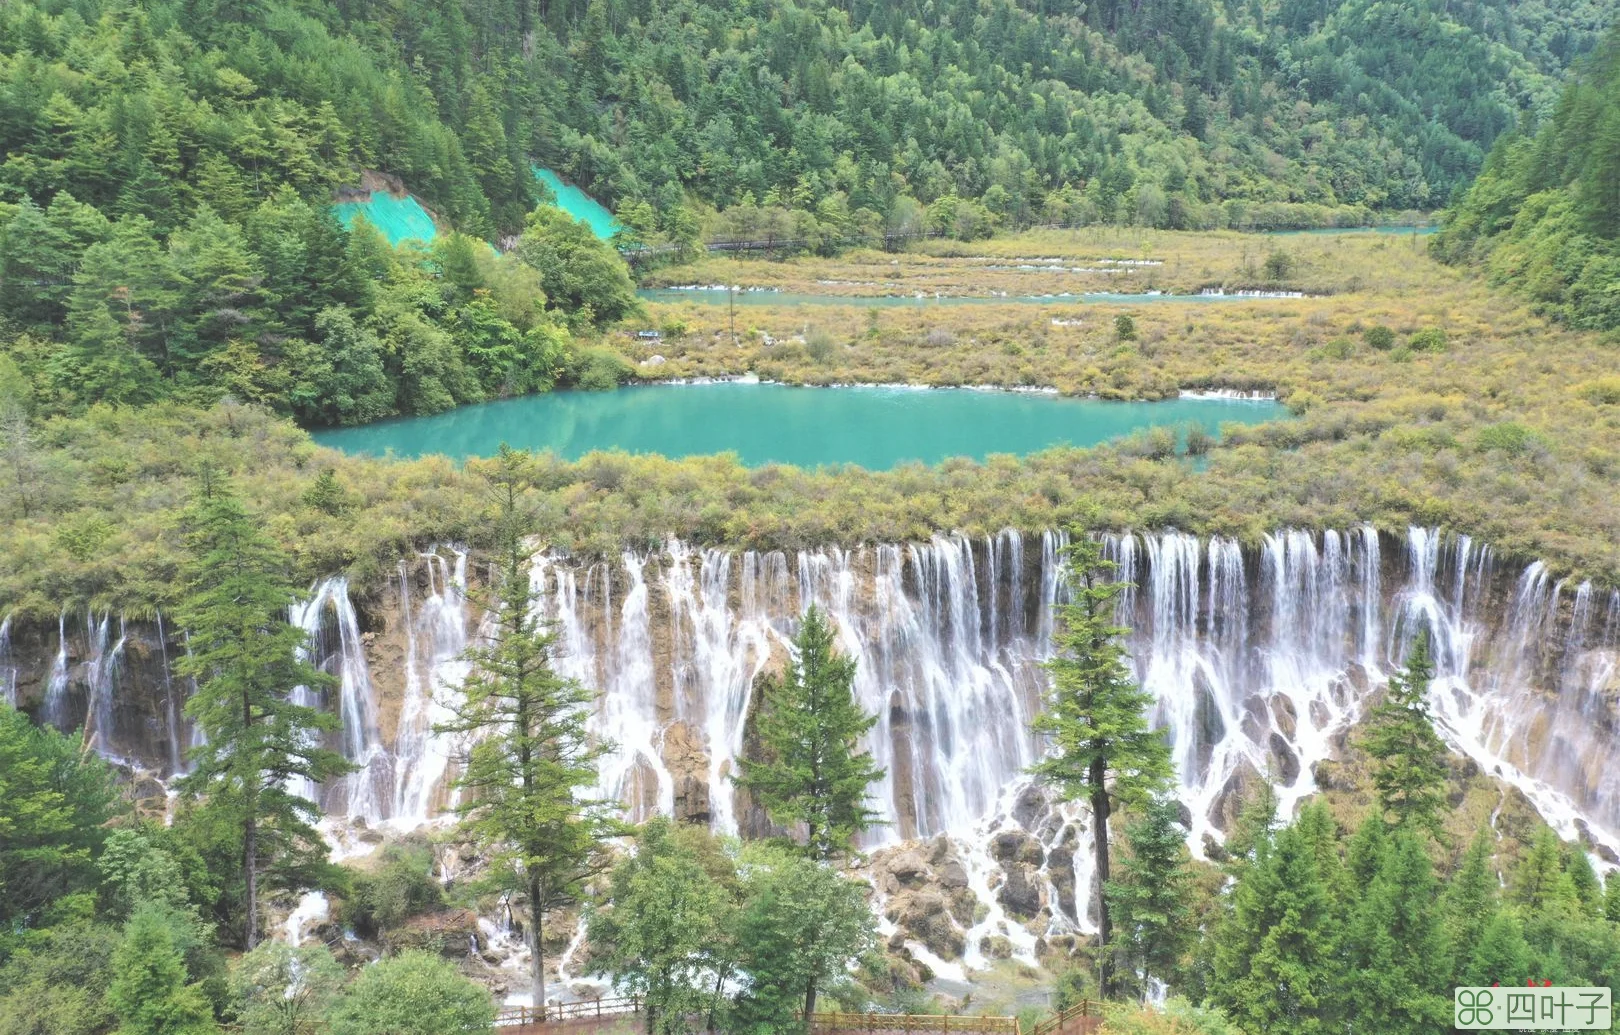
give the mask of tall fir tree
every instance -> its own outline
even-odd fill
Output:
[[[496,579],[491,602],[491,635],[471,643],[464,657],[472,669],[463,686],[464,702],[453,720],[437,728],[470,744],[457,786],[462,793],[458,808],[468,831],[493,852],[492,871],[511,888],[527,896],[532,988],[536,1006],[545,1004],[544,921],[552,909],[577,900],[586,880],[607,866],[602,842],[620,831],[607,803],[584,794],[597,782],[596,763],[608,746],[592,738],[586,726],[596,692],[557,674],[552,665],[556,637],[540,617],[529,575],[531,521],[523,502],[525,456],[503,446],[491,477],[490,491],[495,523]]]
[[[1341,968],[1336,956],[1334,900],[1310,841],[1296,823],[1257,845],[1254,856],[1232,892],[1232,908],[1215,935],[1212,998],[1244,1031],[1256,1035],[1316,1035],[1332,1028],[1326,1017]]]
[[[1032,726],[1048,742],[1047,754],[1029,770],[1040,779],[1056,787],[1066,800],[1086,800],[1092,812],[1098,886],[1105,889],[1111,879],[1109,819],[1117,804],[1140,802],[1167,788],[1173,774],[1169,748],[1162,733],[1149,727],[1148,710],[1154,699],[1134,682],[1127,665],[1123,638],[1129,630],[1115,624],[1116,601],[1127,585],[1114,579],[1116,565],[1102,557],[1099,543],[1079,534],[1064,552],[1071,599],[1059,609],[1055,656],[1045,664],[1052,678],[1044,709]],[[1113,929],[1107,895],[1097,896],[1099,985],[1105,997],[1114,991],[1109,946]]]
[[[1125,835],[1130,851],[1120,862],[1119,878],[1104,887],[1119,940],[1116,958],[1125,961],[1133,974],[1141,974],[1140,992],[1146,997],[1151,977],[1167,983],[1179,965],[1193,928],[1190,900],[1191,878],[1179,803],[1173,796],[1159,795],[1143,806],[1141,816],[1126,826]]]
[[[206,808],[227,813],[241,832],[241,860],[245,889],[244,943],[250,950],[259,940],[259,888],[262,877],[325,859],[325,844],[311,824],[318,806],[292,789],[307,781],[316,785],[352,770],[339,753],[321,747],[322,734],[337,727],[337,717],[294,703],[289,696],[296,686],[319,688],[331,681],[305,658],[306,635],[288,621],[288,607],[297,599],[286,557],[218,476],[206,469],[184,520],[188,555],[181,573],[185,594],[178,616],[188,635],[188,654],[177,663],[177,672],[196,681],[197,690],[184,709],[204,738],[189,754],[193,770],[178,783],[183,793],[202,799]]]
[[[1374,782],[1383,814],[1396,827],[1425,829],[1441,838],[1441,813],[1445,806],[1445,787],[1448,771],[1445,746],[1436,733],[1427,703],[1427,694],[1434,675],[1429,635],[1426,629],[1415,639],[1402,671],[1391,676],[1384,700],[1372,710],[1361,745],[1374,760]]]
[[[1341,951],[1345,966],[1336,1009],[1354,1015],[1356,1030],[1376,1031],[1383,1035],[1419,1035],[1444,1029],[1450,1014],[1446,998],[1441,994],[1444,970],[1435,963],[1446,958],[1438,885],[1416,831],[1400,829],[1379,846],[1376,873],[1348,911],[1341,937]]]
[[[877,815],[867,807],[870,786],[885,774],[860,743],[877,719],[862,709],[852,690],[858,661],[837,651],[835,630],[818,607],[811,605],[794,640],[794,654],[783,675],[762,680],[762,702],[754,725],[761,744],[761,758],[741,758],[739,783],[775,822],[792,828],[802,824],[806,832],[805,851],[814,859],[826,861],[852,850],[855,837],[875,824]]]

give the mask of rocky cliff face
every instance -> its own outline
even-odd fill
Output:
[[[602,691],[595,725],[615,746],[602,767],[602,792],[619,798],[635,819],[661,811],[726,832],[761,833],[766,824],[729,781],[735,758],[747,749],[758,676],[781,666],[802,609],[814,602],[833,617],[843,649],[859,659],[856,693],[879,720],[869,746],[887,773],[873,799],[886,824],[867,847],[911,843],[889,868],[881,852],[874,871],[882,916],[935,961],[1035,953],[1038,943],[1089,929],[1089,834],[1085,822],[1031,795],[1020,775],[1040,749],[1026,731],[1039,702],[1061,588],[1061,535],[1007,532],[983,540],[941,535],[927,542],[785,553],[698,551],[682,544],[590,564],[541,553],[530,578],[559,639],[558,669]],[[1519,788],[1556,827],[1611,852],[1620,847],[1620,767],[1613,766],[1620,596],[1554,580],[1541,565],[1506,566],[1473,540],[1415,528],[1399,539],[1361,528],[1345,532],[1278,531],[1256,547],[1167,533],[1107,536],[1105,550],[1131,585],[1120,605],[1139,679],[1156,697],[1155,721],[1169,729],[1194,848],[1218,844],[1247,790],[1269,773],[1286,809],[1318,788],[1317,774],[1421,627],[1433,633],[1439,669],[1432,702],[1444,736],[1483,770]],[[312,791],[330,812],[411,828],[445,809],[458,746],[435,734],[467,670],[460,656],[481,625],[466,554],[440,547],[402,564],[394,579],[361,593],[338,578],[317,585],[293,617],[310,631],[314,659],[337,679],[317,703],[345,717],[334,744],[363,766],[354,778]],[[58,625],[8,627],[0,638],[0,685],[41,721],[88,728],[99,750],[165,775],[178,769],[191,735],[179,712],[189,688],[172,673],[185,637],[159,621],[123,622],[117,616],[66,614]]]

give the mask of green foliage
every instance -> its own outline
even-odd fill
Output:
[[[387,845],[379,852],[374,864],[366,869],[355,872],[352,881],[352,893],[344,898],[341,911],[342,921],[362,936],[371,938],[397,927],[410,917],[442,908],[445,902],[443,887],[433,875],[433,852],[425,844],[406,843]]]
[[[1379,351],[1387,351],[1393,348],[1396,339],[1393,330],[1381,323],[1368,328],[1363,333],[1363,338],[1369,347]]]
[[[0,962],[29,930],[47,921],[54,909],[69,902],[72,895],[93,891],[98,878],[94,858],[107,834],[102,826],[114,813],[115,794],[109,769],[98,757],[83,750],[78,736],[68,737],[48,727],[35,725],[26,715],[0,703]]]
[[[1231,893],[1231,905],[1213,945],[1214,979],[1210,997],[1244,1032],[1312,1034],[1330,1029],[1326,1017],[1334,1007],[1334,986],[1342,970],[1335,958],[1339,925],[1333,890],[1339,878],[1336,859],[1325,860],[1314,850],[1299,823],[1256,845],[1254,858]]]
[[[1434,673],[1430,652],[1430,636],[1425,626],[1411,646],[1403,669],[1391,676],[1384,698],[1370,713],[1361,746],[1374,760],[1373,780],[1383,814],[1398,828],[1427,830],[1439,836],[1448,772],[1446,747],[1436,732],[1426,699]]]
[[[517,244],[517,254],[540,273],[540,280],[549,306],[562,308],[578,328],[613,323],[640,309],[627,268],[610,246],[597,238],[586,223],[576,220],[556,208],[539,207],[530,214]]]
[[[243,1035],[322,1035],[326,1030],[343,989],[344,971],[324,945],[294,947],[272,940],[243,955],[230,970],[230,994],[233,1013]]]
[[[106,999],[114,954],[120,943],[118,929],[80,919],[57,924],[33,937],[0,968],[0,1035],[99,1035],[112,1029],[114,1018]]]
[[[1131,341],[1136,339],[1136,325],[1134,319],[1129,314],[1118,314],[1114,320],[1114,330],[1115,338],[1120,341]]]
[[[1539,437],[1529,428],[1523,424],[1515,421],[1507,421],[1481,427],[1476,435],[1476,445],[1482,452],[1499,451],[1512,456],[1523,455],[1539,444]]]
[[[597,784],[596,762],[608,748],[589,734],[587,722],[594,692],[557,674],[551,663],[557,636],[543,623],[529,576],[531,518],[523,492],[527,455],[503,449],[485,489],[492,509],[496,579],[489,608],[498,636],[470,644],[464,657],[472,669],[464,684],[461,709],[440,731],[470,738],[474,744],[456,784],[463,794],[459,808],[465,830],[491,852],[491,880],[527,895],[534,1002],[545,1003],[543,935],[545,918],[552,909],[578,898],[588,877],[602,868],[601,842],[616,831],[607,803],[583,797],[582,791]]]
[[[1120,861],[1119,876],[1104,887],[1117,939],[1117,955],[1123,964],[1119,974],[1167,980],[1173,976],[1193,932],[1189,860],[1180,814],[1180,803],[1170,795],[1158,795],[1143,805],[1141,817],[1126,825],[1125,836],[1130,852]]]
[[[185,875],[178,860],[152,839],[137,830],[119,829],[109,833],[98,863],[102,878],[103,913],[114,920],[125,919],[140,906],[150,903],[182,911],[189,903],[189,893]]]
[[[1267,281],[1277,282],[1286,280],[1294,273],[1296,266],[1296,260],[1293,255],[1284,250],[1278,249],[1269,253],[1262,267]]]
[[[336,1035],[479,1035],[493,1031],[496,1009],[488,991],[459,973],[453,964],[434,954],[413,950],[380,961],[363,969],[332,1012],[330,1026],[324,1030]]]
[[[1443,328],[1429,327],[1416,332],[1410,337],[1407,347],[1414,352],[1426,353],[1444,352],[1447,348],[1447,336]]]
[[[876,724],[876,717],[863,711],[853,692],[857,660],[838,651],[835,628],[814,604],[805,613],[785,673],[761,679],[761,702],[753,726],[760,745],[760,758],[741,758],[739,783],[776,823],[787,826],[796,838],[799,825],[805,827],[805,850],[811,858],[826,861],[851,851],[855,837],[872,826],[877,815],[867,807],[870,784],[882,778],[883,771],[860,745],[863,737]]]
[[[307,780],[317,784],[353,768],[337,753],[320,746],[320,733],[336,727],[336,717],[294,702],[288,695],[295,686],[320,687],[329,679],[300,655],[306,634],[289,623],[286,610],[296,597],[285,555],[258,527],[226,485],[206,471],[185,519],[189,555],[182,574],[187,594],[179,614],[188,632],[188,651],[176,671],[197,681],[197,690],[187,702],[186,712],[207,739],[191,751],[192,771],[178,783],[183,792],[234,823],[240,832],[244,886],[244,942],[250,950],[258,941],[258,888],[261,870],[282,883],[296,883],[295,869],[324,862],[325,844],[311,825],[316,805],[290,788],[292,781]]]
[[[1454,204],[1445,229],[1434,242],[1435,253],[1452,262],[1479,262],[1494,281],[1514,284],[1541,309],[1577,327],[1609,330],[1620,326],[1620,298],[1612,288],[1620,271],[1620,195],[1620,118],[1615,115],[1620,94],[1620,30],[1611,30],[1604,42],[1581,66],[1534,134],[1510,134],[1500,139],[1471,188]]]
[[[108,1003],[119,1019],[118,1035],[204,1035],[218,1030],[208,998],[199,984],[188,983],[184,952],[176,937],[174,915],[162,907],[148,905],[136,911],[126,926],[124,936],[111,961],[112,980],[108,990]]]
[[[1340,1002],[1331,1006],[1354,1017],[1356,1026],[1397,1035],[1418,1035],[1445,1027],[1451,1008],[1437,960],[1444,958],[1446,946],[1438,897],[1439,888],[1419,837],[1409,829],[1400,828],[1377,848],[1371,876],[1357,888],[1339,943],[1346,965]]]
[[[1085,800],[1093,812],[1098,879],[1106,886],[1109,879],[1109,818],[1116,803],[1141,804],[1168,786],[1173,768],[1163,734],[1148,727],[1147,712],[1153,699],[1132,680],[1125,662],[1124,629],[1113,624],[1115,601],[1125,586],[1112,578],[1116,566],[1102,557],[1099,543],[1077,529],[1064,557],[1071,599],[1058,609],[1059,630],[1054,636],[1054,657],[1044,664],[1052,679],[1043,710],[1031,726],[1049,744],[1045,757],[1030,767],[1030,772],[1057,789],[1065,800]],[[1099,904],[1099,948],[1107,949],[1112,931],[1107,896]],[[1113,991],[1110,959],[1105,951],[1100,958],[1100,984],[1105,996]]]
[[[1146,1007],[1122,1004],[1111,1004],[1104,1009],[1106,1028],[1112,1035],[1245,1035],[1219,1010],[1208,1006],[1196,1005],[1183,998],[1173,997],[1166,1000],[1162,1008]]]
[[[591,912],[588,931],[594,955],[622,992],[642,997],[649,1033],[674,1035],[687,1031],[687,1014],[715,1012],[722,979],[736,965],[728,950],[735,928],[735,903],[725,887],[704,866],[699,856],[668,820],[660,817],[647,822],[637,834],[635,853],[613,869],[608,909]]]
[[[814,1015],[818,997],[838,981],[847,981],[850,967],[876,948],[875,921],[861,886],[841,876],[827,864],[795,854],[766,851],[746,860],[746,903],[739,918],[737,940],[740,967],[748,975],[747,990],[736,1003],[734,1030],[740,1033],[775,1033],[794,1029],[796,1014]]]

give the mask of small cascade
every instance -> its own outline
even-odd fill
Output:
[[[120,664],[126,642],[124,619],[119,617],[117,640],[111,639],[111,615],[105,611],[98,623],[92,613],[86,617],[89,654],[83,666],[84,680],[88,693],[87,727],[90,742],[98,754],[113,761],[124,761],[114,752],[115,719],[114,704]]]
[[[328,809],[373,824],[386,818],[392,785],[390,756],[382,744],[374,688],[370,679],[356,612],[348,593],[347,578],[335,577],[316,584],[308,601],[293,606],[288,620],[306,633],[305,654],[316,666],[334,677],[340,723],[339,748],[344,756],[358,768],[343,780],[342,807],[328,802]],[[305,685],[291,691],[294,703],[320,709],[322,695]],[[319,801],[318,789],[303,781],[293,790],[311,800]]]
[[[178,700],[168,656],[167,641],[162,614],[158,612],[155,618],[161,667],[163,705],[165,713],[164,727],[168,751],[168,763],[167,775],[173,776],[185,773],[185,763],[181,742],[184,730],[183,703]]]
[[[58,628],[58,649],[54,657],[48,680],[42,715],[45,722],[59,729],[66,730],[72,728],[72,721],[68,713],[69,672],[68,667],[69,656],[66,629],[66,611],[59,613]]]
[[[405,697],[399,720],[394,755],[393,821],[406,827],[423,824],[437,812],[438,798],[443,795],[454,746],[434,729],[454,716],[450,700],[466,678],[470,667],[463,657],[468,645],[467,551],[451,546],[449,559],[435,549],[421,555],[428,577],[428,593],[419,605],[413,607],[410,572],[403,562],[399,570],[401,604],[407,639],[405,663]]]
[[[12,708],[17,707],[17,684],[18,668],[12,653],[11,637],[12,623],[12,615],[8,612],[2,621],[0,619],[0,703]]]

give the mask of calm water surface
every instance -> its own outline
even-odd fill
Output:
[[[314,433],[317,442],[353,453],[411,455],[445,454],[455,459],[492,455],[501,443],[576,459],[589,451],[615,449],[677,457],[733,452],[748,466],[781,463],[810,467],[851,463],[872,470],[885,470],[907,461],[934,463],[955,455],[981,459],[995,453],[1026,454],[1059,444],[1090,446],[1148,427],[1198,423],[1214,434],[1222,422],[1258,423],[1287,416],[1286,408],[1273,401],[1190,399],[1143,403],[1121,403],[995,391],[874,387],[808,388],[752,383],[638,386],[605,393],[561,392],[469,406],[442,414]]]

